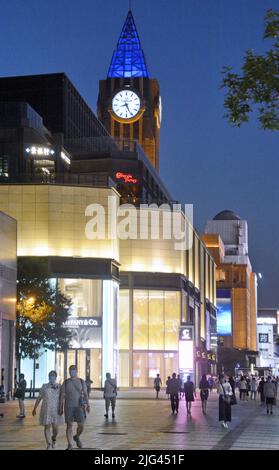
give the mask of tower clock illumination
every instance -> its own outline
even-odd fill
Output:
[[[114,114],[120,118],[128,120],[135,117],[139,113],[141,106],[141,102],[139,97],[134,91],[128,90],[122,90],[115,95],[112,101],[112,107]]]

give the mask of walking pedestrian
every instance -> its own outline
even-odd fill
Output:
[[[112,412],[112,417],[114,420],[115,416],[115,411],[117,392],[117,384],[115,379],[111,378],[111,374],[110,373],[106,373],[106,380],[104,384],[104,390],[105,408],[106,412],[104,416],[107,418],[109,417],[108,412],[109,414],[109,408],[111,404]]]
[[[261,406],[263,406],[265,402],[264,389],[265,382],[264,377],[261,377],[261,379],[258,385],[258,393],[260,394]]]
[[[275,400],[276,394],[276,389],[275,385],[272,381],[271,377],[269,375],[267,381],[264,385],[264,394],[266,402],[267,410],[267,414],[273,414],[273,405]]]
[[[255,377],[252,377],[251,384],[251,400],[256,400],[256,396],[258,385],[257,387],[257,382]]]
[[[57,437],[58,433],[58,427],[62,422],[62,418],[59,414],[59,404],[60,392],[61,386],[56,383],[57,375],[56,371],[52,370],[49,374],[49,383],[43,385],[39,392],[39,396],[36,401],[34,407],[32,414],[34,416],[36,415],[36,411],[41,401],[42,401],[39,420],[40,425],[44,426],[44,433],[47,446],[47,450],[55,447]],[[51,429],[52,431],[52,437],[51,434]]]
[[[70,378],[65,380],[61,388],[60,399],[59,412],[62,416],[64,407],[65,421],[67,425],[66,433],[68,444],[67,450],[73,450],[73,441],[75,441],[78,448],[83,448],[80,437],[84,429],[84,424],[86,416],[85,408],[89,414],[90,409],[85,381],[79,378],[77,372],[77,367],[73,364],[69,369]],[[77,422],[77,430],[75,435],[73,437],[73,423]]]
[[[196,401],[195,400],[194,395],[196,396],[195,388],[194,384],[191,380],[191,379],[190,375],[187,376],[187,380],[184,384],[184,390],[186,405],[187,415],[191,415],[191,408],[192,402]]]
[[[166,382],[166,391],[167,399],[170,399],[169,386],[169,385],[171,378],[169,375]]]
[[[178,413],[179,407],[179,396],[180,386],[180,382],[176,375],[176,373],[174,373],[173,372],[172,377],[169,382],[169,392],[170,396],[172,413],[174,414],[175,412]]]
[[[227,379],[223,376],[225,375],[220,375],[219,378],[219,382],[217,390],[219,394],[219,421],[221,421],[221,423],[222,427],[227,428],[228,428],[228,422],[231,422],[231,403],[230,405],[231,396],[233,395],[231,386]]]
[[[179,381],[180,386],[179,389],[179,395],[180,399],[181,399],[184,393],[184,390],[183,381],[180,376],[180,373],[179,375],[178,373],[177,378]]]
[[[15,394],[15,398],[18,398],[19,404],[19,410],[20,412],[18,416],[16,417],[21,419],[25,418],[25,404],[24,406],[25,394],[27,385],[24,374],[20,374],[19,376],[19,380]]]
[[[207,414],[206,413],[207,402],[209,394],[209,390],[210,386],[205,374],[203,374],[199,385],[200,391],[200,395],[202,407],[202,410],[203,414]]]
[[[240,401],[245,401],[246,397],[247,389],[247,383],[244,377],[245,376],[241,376],[239,383],[239,389],[240,397]]]
[[[246,401],[248,401],[249,397],[249,393],[251,390],[251,381],[249,376],[247,376],[246,379],[247,388],[246,391]]]
[[[86,383],[87,391],[88,399],[90,398],[91,386],[93,383],[93,381],[91,380],[89,375],[87,375],[85,382]]]
[[[156,378],[154,380],[154,388],[156,391],[156,399],[160,398],[159,397],[159,393],[162,385],[162,381],[160,377],[160,374],[157,374]]]

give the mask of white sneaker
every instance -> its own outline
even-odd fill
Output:
[[[224,423],[224,427],[227,428],[228,428],[228,424],[226,423]]]

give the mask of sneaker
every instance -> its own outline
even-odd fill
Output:
[[[112,416],[113,420],[115,418],[115,414],[113,412]]]
[[[54,450],[56,443],[56,438],[52,437],[52,447]]]
[[[51,444],[47,444],[46,450],[50,450],[52,448]]]
[[[82,444],[79,437],[77,436],[73,436],[73,438],[76,443],[78,448],[83,448]]]
[[[69,443],[66,449],[67,450],[73,450],[73,446],[70,444]]]
[[[108,418],[108,414],[104,414],[104,417],[107,418]]]
[[[25,415],[20,415],[16,416],[16,418],[22,419],[25,418]]]

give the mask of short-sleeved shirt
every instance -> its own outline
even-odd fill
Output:
[[[25,395],[27,384],[26,380],[25,379],[21,379],[23,380],[20,380],[18,384],[18,388],[21,392],[21,399],[23,400],[25,399]]]
[[[116,391],[117,386],[116,381],[117,380],[110,378],[112,379],[107,379],[104,384],[104,398],[115,398],[117,394]]]
[[[65,407],[71,407],[75,408],[80,406],[79,400],[81,395],[84,394],[87,398],[87,388],[85,383],[84,380],[77,378],[73,379],[69,379],[65,380],[61,388],[61,397],[65,399]]]

